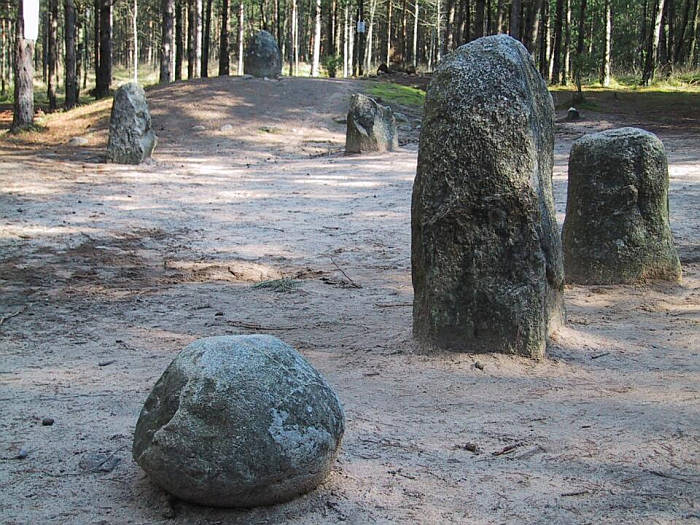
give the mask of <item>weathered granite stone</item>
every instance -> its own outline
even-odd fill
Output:
[[[120,87],[115,94],[111,111],[107,152],[108,160],[115,163],[128,164],[138,164],[150,157],[157,143],[157,138],[152,128],[150,114],[144,91],[141,87],[134,83],[128,83]]]
[[[580,114],[578,110],[574,107],[570,107],[567,111],[566,121],[576,121],[581,119]]]
[[[351,96],[350,108],[347,116],[346,153],[378,152],[391,151],[398,148],[398,137],[396,121],[391,108],[379,104],[373,99],[362,94],[355,94]]]
[[[552,186],[554,108],[552,99],[525,46],[510,37],[502,35],[481,38],[458,48],[440,63],[427,90],[423,124],[420,137],[417,173],[412,195],[412,275],[414,291],[413,320],[414,337],[431,347],[463,352],[503,352],[539,358],[544,355],[548,333],[561,323],[563,316],[563,269],[560,236],[553,205]]]
[[[337,396],[319,373],[292,348],[277,338],[265,335],[207,337],[190,344],[176,357],[155,385],[144,406],[136,426],[132,456],[157,485],[181,499],[204,505],[224,507],[248,507],[282,502],[315,488],[329,473],[339,448],[344,429],[344,415]]]
[[[246,74],[261,78],[267,77],[272,78],[278,77],[281,73],[282,66],[281,55],[275,38],[267,31],[261,30],[248,40],[244,57],[244,70]]]
[[[669,224],[668,186],[669,180],[666,154],[662,142],[653,134],[637,128],[621,128],[583,136],[573,143],[569,159],[567,208],[563,231],[564,256],[566,280],[573,283],[597,284],[632,283],[649,279],[680,280],[681,268]]]

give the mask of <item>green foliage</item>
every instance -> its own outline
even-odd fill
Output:
[[[338,56],[329,55],[329,56],[324,57],[322,63],[328,74],[329,78],[335,78],[338,71],[343,67],[343,61],[342,57]]]
[[[421,106],[424,104],[425,92],[419,89],[408,86],[387,82],[373,82],[371,87],[368,89],[368,93],[373,96],[378,97],[385,101],[411,106]]]

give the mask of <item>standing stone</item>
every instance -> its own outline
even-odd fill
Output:
[[[414,291],[413,320],[414,336],[427,345],[458,352],[502,352],[539,358],[544,355],[547,335],[563,321],[563,269],[560,239],[553,206],[552,185],[554,109],[552,99],[525,46],[507,35],[484,37],[460,47],[440,63],[427,90],[412,203],[412,275]]]
[[[567,209],[563,229],[564,258],[567,281],[572,283],[597,284],[632,283],[649,279],[680,280],[681,269],[669,224],[668,186],[669,180],[666,154],[663,144],[656,135],[637,128],[621,128],[587,135],[574,142],[569,159]]]
[[[379,104],[373,99],[362,94],[355,94],[351,96],[350,108],[347,116],[346,153],[379,152],[392,151],[398,148],[398,137],[396,121],[391,108]]]
[[[115,94],[111,113],[109,131],[109,138],[107,150],[107,157],[109,161],[122,164],[138,164],[150,157],[157,143],[157,138],[152,128],[150,114],[144,90],[135,83],[129,83],[120,87]]]
[[[276,41],[270,33],[264,30],[261,30],[249,39],[247,45],[244,57],[244,69],[245,73],[261,78],[275,78],[281,75],[282,64],[280,52]]]
[[[249,507],[283,502],[314,488],[327,476],[338,452],[344,430],[344,415],[338,398],[326,381],[300,354],[277,338],[265,335],[211,337],[198,340],[186,347],[173,361],[158,381],[146,401],[136,426],[132,456],[154,482],[180,499],[203,505],[222,507]]]

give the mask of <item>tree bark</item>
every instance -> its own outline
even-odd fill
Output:
[[[171,83],[174,77],[173,56],[173,22],[175,6],[175,0],[161,0],[162,20],[160,70],[160,84]]]
[[[187,32],[187,55],[188,61],[187,74],[187,78],[191,79],[195,78],[196,66],[196,19],[195,8],[196,10],[195,0],[187,0],[187,13],[188,17]]]
[[[212,5],[212,0],[206,0],[204,16],[204,25],[202,41],[201,75],[202,78],[208,78],[208,70],[210,46],[211,23]]]
[[[196,29],[195,38],[196,36],[195,44],[196,56],[195,61],[195,75],[197,74],[197,70],[199,67],[200,72],[203,67],[202,60],[203,29],[203,0],[195,0],[195,25]]]
[[[520,27],[521,5],[521,0],[512,0],[511,5],[510,19],[509,28],[509,33],[512,38],[520,39]]]
[[[496,23],[495,32],[498,33],[503,33],[503,24],[505,13],[506,4],[504,0],[498,0],[497,5],[496,19]]]
[[[570,48],[571,46],[571,0],[565,0],[565,23],[564,30],[565,40],[563,50],[562,68],[561,85],[567,85],[569,80],[569,76],[571,72]]]
[[[532,54],[535,50],[536,36],[538,32],[539,20],[539,14],[543,4],[543,0],[531,0],[531,1],[526,12],[526,18],[524,31],[522,37],[522,41],[525,46]]]
[[[654,24],[650,33],[646,58],[642,79],[642,84],[647,86],[653,81],[657,60],[658,50],[661,28],[662,17],[664,9],[665,0],[658,0],[654,13]]]
[[[414,0],[415,4],[414,9],[415,9],[414,14],[413,40],[412,43],[412,54],[413,66],[417,68],[418,62],[418,36],[419,14],[419,0]]]
[[[79,88],[76,52],[76,13],[74,0],[64,0],[64,18],[65,26],[64,30],[65,48],[65,98],[64,105],[65,109],[70,109],[76,106],[78,102],[78,94]]]
[[[601,68],[601,84],[605,87],[609,87],[610,83],[611,67],[611,43],[612,21],[611,4],[610,0],[605,0],[604,5],[605,26],[603,60]]]
[[[700,12],[698,0],[695,0],[694,4],[693,29],[691,33],[691,37],[688,46],[688,64],[694,67],[697,55],[698,36],[700,25]]]
[[[138,0],[133,0],[132,17],[133,45],[133,82],[138,84],[138,28],[137,24],[138,6]],[[149,51],[151,48],[150,43],[149,45]],[[150,20],[149,22],[149,28],[150,26]]]
[[[230,71],[229,50],[229,30],[228,26],[229,12],[229,0],[222,0],[221,11],[220,45],[219,48],[219,76],[224,76],[229,75]]]
[[[674,63],[681,63],[683,56],[683,49],[686,38],[686,33],[690,16],[692,0],[686,0],[680,22],[680,26],[678,29],[678,37],[674,47],[673,58]]]
[[[103,98],[109,96],[112,71],[112,38],[111,15],[111,0],[99,0],[99,23],[100,27],[99,32],[99,66],[96,81],[96,88],[95,92],[96,98]]]
[[[445,24],[445,34],[443,52],[446,53],[453,49],[455,40],[454,34],[455,16],[455,2],[458,0],[447,0],[447,4],[446,9],[447,18]]]
[[[391,62],[391,54],[392,44],[391,39],[392,33],[391,29],[392,23],[392,0],[387,0],[387,15],[386,36],[386,40],[385,44],[386,54],[385,61],[388,67]]]
[[[48,31],[48,64],[47,87],[47,93],[50,111],[55,111],[57,108],[55,76],[56,78],[57,62],[58,59],[57,54],[58,23],[58,0],[49,0],[48,5],[48,17],[49,22]]]
[[[24,130],[32,126],[34,122],[33,77],[34,70],[33,65],[34,41],[24,39],[23,0],[18,0],[17,16],[15,26],[14,88],[13,120],[10,131],[14,133]]]

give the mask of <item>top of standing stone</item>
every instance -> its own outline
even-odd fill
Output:
[[[648,131],[639,128],[631,127],[622,127],[584,135],[575,141],[575,145],[594,145],[594,143],[602,143],[607,145],[612,142],[627,141],[627,140],[644,141],[651,143],[656,143],[662,147],[662,143],[656,135]]]
[[[282,65],[281,56],[278,45],[273,35],[264,30],[260,30],[248,40],[245,53],[244,62],[244,72],[260,78],[266,77],[273,78],[278,77],[281,73]]]

